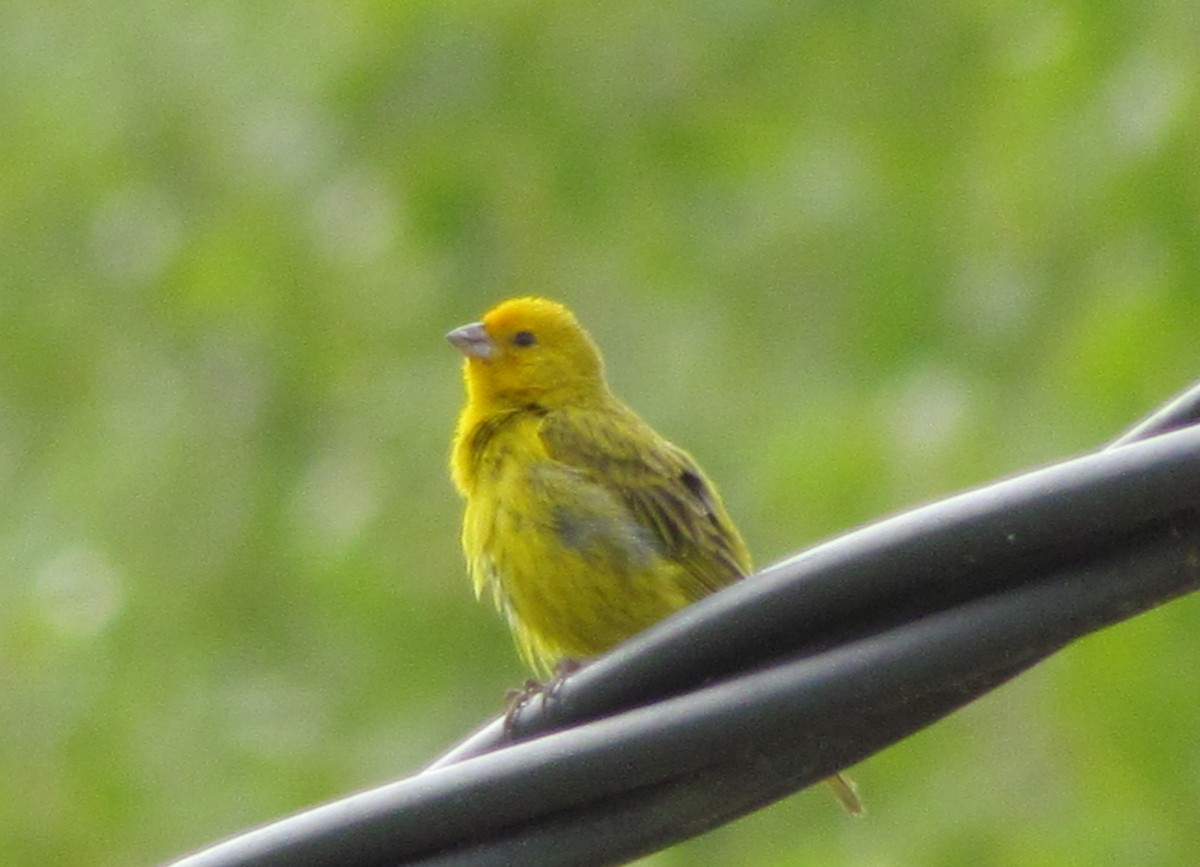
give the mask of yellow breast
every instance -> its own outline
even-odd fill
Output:
[[[473,449],[470,457],[455,462],[471,468],[455,477],[466,498],[462,542],[477,595],[489,590],[509,623],[523,658],[538,671],[546,674],[560,658],[586,658],[602,652],[691,602],[680,583],[681,566],[664,557],[650,531],[640,526],[616,496],[582,472],[550,459],[537,435],[538,415],[516,412],[502,422],[481,422],[476,430],[460,435],[460,447]]]

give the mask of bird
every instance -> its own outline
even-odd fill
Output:
[[[685,606],[752,574],[751,556],[718,491],[691,455],[663,437],[611,391],[598,345],[565,305],[545,298],[529,296],[507,299],[486,312],[481,320],[451,330],[445,338],[464,355],[463,373],[466,401],[457,421],[450,457],[451,480],[465,502],[461,542],[477,598],[489,593],[510,627],[520,656],[541,677],[569,668],[602,653]],[[839,773],[826,780],[849,813],[864,811],[851,780]]]

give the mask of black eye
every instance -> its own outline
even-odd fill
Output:
[[[515,345],[523,347],[531,346],[536,343],[536,337],[531,331],[519,331],[513,336],[512,341]]]

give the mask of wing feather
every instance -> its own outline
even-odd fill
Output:
[[[620,405],[599,411],[574,409],[549,412],[538,429],[549,457],[586,474],[593,483],[607,487],[626,506],[638,524],[650,532],[666,558],[680,564],[684,592],[694,601],[746,575],[751,569],[749,553],[715,489],[689,454],[663,439],[631,411]]]

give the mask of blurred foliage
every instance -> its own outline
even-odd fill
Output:
[[[721,486],[761,562],[905,506],[1097,446],[1200,374],[1200,11],[1188,0],[977,4],[701,2],[599,5],[528,2],[32,4],[0,5],[0,825],[0,863],[118,865],[155,862],[294,809],[405,774],[500,708],[504,691],[524,677],[498,617],[472,600],[457,548],[459,506],[445,478],[445,455],[460,395],[457,358],[440,336],[510,293],[543,292],[571,304],[607,350],[614,387],[658,427],[696,453]],[[848,822],[823,792],[806,794],[648,860],[649,864],[1015,865],[1200,863],[1197,601],[1185,600],[1083,642],[1008,687],[854,770],[871,815]]]

